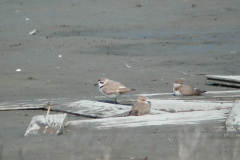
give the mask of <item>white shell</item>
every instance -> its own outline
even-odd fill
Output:
[[[27,34],[32,35],[36,33],[38,31],[35,29]]]

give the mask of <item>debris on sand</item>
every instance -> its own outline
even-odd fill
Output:
[[[35,28],[34,30],[28,33],[30,35],[34,35],[37,31]]]
[[[124,61],[124,63],[127,68],[131,68],[131,66],[127,65]]]

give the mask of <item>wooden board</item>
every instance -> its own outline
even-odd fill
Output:
[[[205,75],[206,78],[211,79],[219,80],[226,81],[230,81],[240,83],[240,75]]]
[[[236,100],[233,107],[232,108],[230,113],[227,119],[226,124],[226,132],[236,131],[240,131],[240,100]]]
[[[76,99],[62,98],[58,98],[56,99],[45,99],[27,100],[21,100],[11,101],[1,102],[0,105],[0,111],[6,110],[10,110],[27,109],[45,109],[48,103],[50,102],[51,105],[64,105],[70,103],[74,101],[76,101]]]
[[[206,82],[215,84],[224,85],[236,87],[240,87],[240,83],[225,81],[213,80],[207,79]]]
[[[25,136],[30,135],[47,134],[54,134],[56,135],[61,134],[63,129],[66,124],[67,120],[67,114],[56,114],[52,115],[49,115],[48,117],[48,121],[47,123],[46,115],[42,115],[34,116],[31,121],[24,135]]]
[[[130,110],[132,106],[133,105],[130,106],[118,104],[107,103],[87,100],[83,100],[79,101],[73,102],[67,105],[56,106],[52,106],[51,109],[54,110],[67,112],[89,117],[97,118],[118,117],[124,116],[127,115]],[[165,100],[149,99],[152,105],[151,108],[150,114],[161,114],[165,112],[181,112],[188,111],[213,110],[230,108],[233,106],[233,102],[229,101],[200,101],[178,100]]]
[[[224,109],[228,109],[232,107],[233,106],[233,102],[229,101],[209,101],[191,100],[162,100],[154,99],[150,99],[148,100],[152,103],[151,110],[158,110],[170,112],[175,112],[194,111],[202,111],[213,110]]]
[[[3,106],[2,110],[19,109],[48,109],[47,101],[51,103],[51,110],[59,111],[69,113],[76,114],[84,116],[96,118],[117,117],[123,116],[127,115],[133,105],[126,105],[117,104],[102,102],[87,100],[80,100],[76,101],[75,99],[52,99],[48,100],[23,101],[11,103],[10,102],[0,103],[0,106]],[[233,104],[233,101],[215,101],[193,100],[173,100],[169,99],[165,100],[161,99],[148,99],[152,104],[150,114],[161,114],[164,112],[177,112],[207,110],[222,109],[227,108],[231,108]],[[133,104],[137,99],[137,98],[131,102]]]
[[[82,120],[74,121],[69,121],[67,122],[67,126],[75,128],[88,127],[96,129],[100,129],[119,128],[138,127],[145,126],[166,125],[176,125],[189,124],[193,124],[205,122],[209,122],[211,120],[218,120],[225,121],[227,117],[228,109],[222,109],[220,110],[204,111],[184,112],[172,113],[168,113],[157,115],[132,116],[126,117],[105,118],[103,119]]]
[[[226,91],[208,91],[202,95],[200,96],[174,96],[173,93],[154,93],[138,94],[134,95],[137,97],[140,96],[153,97],[157,96],[159,97],[168,95],[169,96],[165,99],[173,99],[172,97],[174,97],[174,99],[179,99],[184,98],[182,97],[194,98],[198,97],[204,99],[205,97],[203,96],[208,94],[211,95],[222,95],[224,96],[234,94],[240,94],[240,90],[228,90]],[[170,97],[172,98],[169,98]]]
[[[97,118],[102,118],[118,116],[124,116],[131,108],[131,106],[122,105],[118,104],[106,103],[96,101],[84,100],[79,100],[81,101],[77,101],[64,105],[53,106],[52,105],[51,110],[62,111],[64,112],[76,114],[88,117]]]
[[[221,75],[206,75],[207,80],[206,81],[206,82],[211,83],[222,85],[226,85],[231,86],[240,87],[240,76],[232,75],[225,76]]]
[[[19,101],[15,101],[13,102],[4,102],[0,103],[0,111],[9,110],[27,109],[42,109],[44,104],[45,105],[47,105],[42,103],[38,104],[35,104],[30,101],[24,101],[26,102]]]

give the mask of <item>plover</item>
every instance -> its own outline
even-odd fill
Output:
[[[207,91],[203,91],[197,88],[193,87],[192,86],[183,84],[183,81],[179,80],[176,80],[174,84],[173,85],[173,91],[176,96],[190,96],[199,95],[206,92]]]
[[[135,103],[131,110],[130,109],[129,116],[138,116],[146,114],[150,113],[149,112],[151,107],[151,103],[149,102],[147,97],[139,97],[137,103]]]
[[[133,91],[136,89],[130,89],[125,86],[122,84],[116,81],[110,80],[106,78],[100,78],[98,81],[97,86],[98,84],[99,90],[103,95],[104,95],[109,98],[114,99],[115,99],[116,102],[116,100],[119,96],[131,91]]]

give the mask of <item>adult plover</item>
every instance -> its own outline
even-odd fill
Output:
[[[129,113],[129,116],[138,116],[142,115],[150,113],[149,112],[151,107],[151,103],[149,102],[147,97],[139,97],[137,102],[136,102],[132,108]]]
[[[179,80],[176,80],[174,84],[173,85],[173,91],[176,96],[190,96],[199,95],[206,92],[207,91],[203,91],[197,88],[193,87],[192,86],[183,84],[183,81]]]
[[[99,86],[99,91],[104,95],[109,98],[114,99],[115,99],[116,102],[116,100],[119,96],[131,91],[133,91],[136,89],[130,89],[126,87],[122,84],[116,81],[110,80],[106,78],[100,78],[98,81],[97,85]]]

